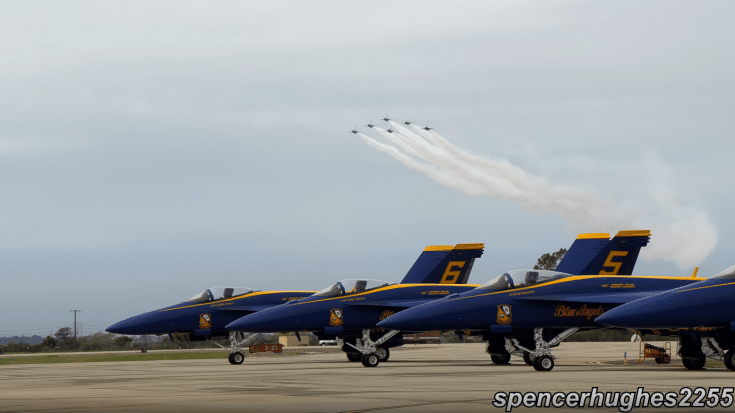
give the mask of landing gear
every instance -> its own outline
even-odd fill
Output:
[[[347,352],[346,354],[349,361],[352,362],[356,362],[361,361],[362,355],[361,353],[353,352]]]
[[[706,357],[702,356],[700,357],[682,357],[682,362],[685,368],[689,370],[702,370],[706,362]]]
[[[231,353],[228,358],[228,359],[230,363],[234,365],[238,365],[243,363],[245,357],[243,353],[238,351],[239,352]]]
[[[253,334],[246,338],[242,332],[231,331],[229,335],[230,345],[230,354],[228,357],[229,362],[234,365],[238,365],[243,363],[245,356],[242,350],[243,346],[244,346],[250,342],[257,339],[263,335],[259,334]]]
[[[511,353],[507,353],[503,355],[491,355],[491,359],[495,365],[504,365],[509,364],[511,357]]]
[[[380,362],[378,355],[375,353],[370,353],[362,355],[362,359],[361,359],[363,366],[368,367],[376,367]]]
[[[526,348],[515,339],[511,340],[514,347],[522,351],[524,360],[527,364],[532,365],[538,371],[549,371],[553,369],[555,357],[551,353],[550,349],[560,344],[565,339],[574,333],[579,329],[575,327],[565,330],[553,338],[548,342],[544,340],[543,332],[543,328],[535,328],[533,338],[535,345],[535,349]]]
[[[724,362],[729,371],[735,371],[735,349],[731,349],[729,350],[728,350],[724,357]]]
[[[370,337],[370,329],[364,329],[362,339],[356,339],[354,345],[351,343],[345,343],[345,345],[350,347],[362,355],[361,358],[362,364],[366,367],[375,367],[382,361],[388,360],[390,353],[388,349],[380,346],[401,331],[395,330],[391,330],[379,339],[374,342]]]
[[[554,366],[554,357],[548,354],[544,354],[536,358],[533,363],[533,366],[536,371],[551,371]]]

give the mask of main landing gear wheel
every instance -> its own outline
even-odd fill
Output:
[[[507,354],[501,356],[495,355],[491,355],[491,359],[495,365],[504,365],[509,364],[511,358],[511,354],[507,352]]]
[[[376,367],[380,362],[378,355],[375,353],[369,353],[364,355],[363,355],[361,360],[363,365],[366,367]]]
[[[685,368],[689,370],[702,370],[706,362],[706,357],[703,356],[694,358],[684,357],[682,358],[682,362]]]
[[[362,357],[362,355],[361,353],[351,352],[347,352],[346,354],[349,361],[352,362],[356,362],[361,361]]]
[[[245,357],[243,353],[241,352],[234,352],[236,353],[231,353],[228,358],[229,362],[234,365],[238,365],[243,363]]]
[[[724,357],[724,362],[729,371],[735,371],[735,349],[731,349],[726,352],[726,353]]]
[[[390,352],[388,348],[385,348],[381,347],[377,349],[375,355],[376,353],[378,357],[380,362],[384,362],[388,360],[390,356]]]
[[[529,366],[533,366],[533,356],[532,358],[531,353],[524,351],[523,354],[523,359],[525,363]]]
[[[553,369],[554,365],[554,360],[551,356],[547,355],[543,355],[536,358],[534,362],[533,366],[536,371],[549,371]]]

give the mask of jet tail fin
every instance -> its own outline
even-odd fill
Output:
[[[574,275],[586,274],[583,270],[607,247],[610,242],[610,233],[584,233],[579,235],[570,247],[557,266],[556,271],[562,272]]]
[[[590,275],[631,275],[638,257],[641,248],[647,245],[650,240],[651,234],[649,230],[630,230],[626,231],[620,231],[616,235],[607,245],[583,270],[581,274]]]
[[[484,243],[467,244],[427,246],[401,282],[402,284],[425,283],[448,284],[466,284],[473,266],[475,258],[481,257],[484,251]]]

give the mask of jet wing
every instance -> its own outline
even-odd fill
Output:
[[[522,297],[514,297],[515,300],[540,301],[558,301],[573,302],[588,303],[611,304],[622,304],[642,298],[648,297],[660,293],[660,291],[656,292],[646,292],[624,293],[596,294],[581,294],[559,295],[526,296]]]
[[[375,301],[357,302],[349,303],[349,305],[354,306],[364,306],[385,307],[408,308],[412,307],[429,302],[436,300],[422,299],[413,299],[411,300],[393,300]]]

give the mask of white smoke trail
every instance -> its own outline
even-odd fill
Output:
[[[651,229],[655,239],[647,248],[645,256],[650,259],[671,259],[682,269],[699,264],[716,246],[717,232],[707,213],[697,208],[684,206],[679,202],[671,170],[655,156],[650,156],[646,163],[649,169],[646,174],[651,191],[648,195],[648,202],[624,205],[608,196],[585,188],[555,184],[543,177],[535,176],[505,160],[490,160],[459,149],[437,133],[413,126],[406,127],[391,120],[392,133],[377,127],[373,129],[395,146],[384,144],[362,133],[357,134],[373,147],[388,154],[410,168],[425,174],[437,182],[460,190],[469,195],[478,196],[482,195],[516,202],[529,212],[538,215],[553,214],[560,215],[570,229],[576,232],[594,231],[603,232],[625,229]]]

